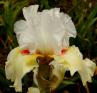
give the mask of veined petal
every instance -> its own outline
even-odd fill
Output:
[[[68,47],[69,45],[69,38],[71,37],[75,37],[76,35],[76,30],[74,25],[71,19],[71,17],[69,17],[69,15],[62,13],[60,13],[60,9],[59,8],[55,8],[48,10],[44,10],[41,12],[37,12],[38,8],[38,5],[31,5],[33,6],[26,7],[23,9],[23,13],[25,18],[25,21],[20,21],[16,22],[15,27],[15,32],[17,36],[18,42],[20,46],[20,47],[24,48],[28,48],[29,50],[33,52],[37,49],[41,51],[41,52],[45,54],[45,53],[48,54],[52,54],[52,50],[55,53],[59,53],[60,49],[65,48],[63,47]]]
[[[78,48],[74,46],[70,46],[72,47],[68,48],[67,52],[63,55],[61,56],[54,56],[54,58],[55,60],[51,63],[54,67],[54,69],[59,69],[56,65],[56,64],[61,65],[61,69],[60,67],[61,70],[63,66],[64,69],[63,72],[61,72],[58,74],[59,76],[55,75],[58,77],[61,76],[63,73],[64,71],[64,74],[66,70],[70,70],[71,75],[74,75],[75,72],[78,72],[81,78],[83,85],[86,85],[87,81],[90,82],[91,82],[91,77],[93,76],[96,66],[97,65],[90,60],[86,58],[87,59],[83,59],[83,57]],[[57,72],[53,72],[55,73],[58,73],[57,70],[53,70]]]
[[[7,79],[9,79],[13,82],[14,82],[13,88],[14,86],[16,91],[17,92],[21,92],[22,90],[22,81],[21,81],[24,75],[29,72],[35,68],[39,67],[38,66],[38,64],[36,60],[37,56],[38,55],[25,55],[21,54],[20,50],[21,51],[22,50],[18,47],[14,49],[9,53],[5,67],[5,71]]]

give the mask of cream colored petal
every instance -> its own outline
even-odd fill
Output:
[[[80,69],[82,69],[83,65],[82,63],[83,57],[78,48],[74,46],[73,46],[69,48],[67,52],[63,55],[64,59],[63,63],[61,64],[65,64],[63,65],[67,64],[67,66],[70,71],[71,75],[72,75],[77,71]]]
[[[40,93],[39,88],[31,87],[30,88],[29,86],[28,91],[27,93]]]
[[[69,38],[71,37],[75,37],[76,35],[76,30],[74,25],[71,19],[71,17],[69,17],[69,15],[62,13],[61,13],[59,8],[55,8],[48,10],[44,10],[41,12],[36,11],[38,10],[38,5],[32,5],[28,7],[26,7],[23,9],[23,13],[25,18],[25,21],[21,20],[21,21],[16,22],[15,27],[14,29],[17,36],[17,37],[20,47],[27,48],[34,53],[35,49],[39,49],[41,52],[49,54],[52,54],[52,51],[56,53],[59,53],[60,49],[64,47],[68,47],[69,45]]]
[[[38,68],[37,68],[33,70],[34,74],[33,75],[33,81],[38,87],[38,82],[36,77],[37,77],[38,72]]]
[[[96,67],[95,63],[94,63],[90,60],[86,58],[87,59],[83,59],[83,57],[78,48],[74,46],[70,46],[72,47],[68,48],[68,50],[64,55],[60,56],[54,56],[55,61],[53,61],[54,68],[55,66],[56,68],[54,69],[58,69],[61,67],[58,68],[58,66],[57,68],[55,64],[61,65],[64,69],[63,71],[64,71],[64,74],[66,70],[70,70],[71,75],[74,75],[75,72],[78,72],[81,77],[81,79],[83,83],[83,85],[86,85],[87,81],[90,82],[91,82],[91,77],[92,77]],[[61,73],[59,73],[59,76],[63,74],[63,72]],[[56,72],[57,74],[57,71]]]
[[[29,49],[31,53],[35,51],[36,48],[36,43],[35,43],[36,42],[36,39],[35,39],[36,37],[35,37],[35,34],[31,32],[34,32],[34,31],[32,31],[32,28],[33,28],[33,30],[34,30],[34,28],[33,25],[31,26],[31,24],[30,23],[23,20],[18,21],[14,24],[14,31],[15,31],[19,45],[22,49]],[[28,24],[29,23],[29,24]],[[29,24],[30,24],[30,25]]]
[[[37,5],[32,5],[28,7],[24,7],[23,10],[23,14],[26,20],[29,21],[34,20],[32,19],[36,16],[37,12],[39,6]]]
[[[66,32],[69,38],[70,37],[74,37],[75,38],[77,33],[76,30],[74,23],[72,21],[71,17],[65,13],[66,14],[62,13],[61,13],[60,17],[61,15],[61,19],[63,23],[65,26],[65,28],[67,32]],[[65,16],[65,17],[64,18],[64,16]]]
[[[50,86],[52,90],[56,89],[58,86],[62,81],[64,77],[64,76],[66,69],[65,71],[63,66],[56,63],[57,62],[53,62],[49,65],[53,65],[54,68],[53,69],[51,77],[51,81]]]
[[[92,78],[90,78],[94,75],[95,67],[96,69],[96,64],[92,62],[92,61],[87,58],[83,60],[83,68],[84,66],[83,70],[79,70],[79,74],[80,74],[84,87],[86,85],[87,81],[90,82],[92,82]]]
[[[7,61],[5,67],[5,71],[7,79],[10,79],[11,78],[12,83],[15,79],[15,77],[14,73],[15,75],[14,71],[15,73],[14,69],[13,60],[14,59],[18,56],[20,49],[19,51],[19,47],[18,47],[14,49],[8,54]],[[13,67],[10,67],[11,66]],[[13,70],[12,71],[12,69],[13,69]],[[8,72],[10,73],[7,73]]]
[[[37,13],[38,5],[32,5],[28,7],[24,7],[23,9],[23,13],[26,20],[22,20],[18,21],[14,24],[14,30],[16,34],[19,45],[22,49],[26,49],[25,48],[29,49],[32,54],[35,50],[36,48],[37,50],[36,44],[37,46],[36,39],[36,33],[35,35],[37,28],[36,30],[36,25],[39,24],[38,19],[39,21],[39,17]]]
[[[5,67],[5,71],[7,79],[9,79],[13,82],[14,82],[13,88],[14,86],[16,91],[17,92],[21,92],[22,90],[22,81],[21,81],[24,75],[32,70],[37,67],[38,67],[38,65],[36,61],[37,56],[31,55],[24,55],[20,53],[20,47],[19,49],[18,47],[14,49],[9,53],[7,61]]]

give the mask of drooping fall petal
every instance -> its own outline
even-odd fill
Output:
[[[5,67],[5,70],[7,79],[9,79],[13,82],[14,82],[13,88],[14,86],[16,91],[17,92],[21,92],[22,90],[22,79],[25,74],[29,72],[35,68],[39,67],[38,66],[38,63],[36,61],[37,55],[25,55],[21,54],[21,49],[18,47],[17,47],[14,49],[9,53]]]
[[[87,58],[85,59],[84,60],[82,54],[81,53],[77,47],[73,46],[69,47],[67,52],[63,55],[61,56],[56,56],[56,54],[54,58],[56,59],[50,64],[54,66],[54,69],[53,74],[56,75],[56,72],[58,76],[57,76],[59,79],[59,81],[56,81],[59,82],[60,81],[61,84],[62,80],[60,80],[60,75],[61,76],[63,76],[63,73],[64,73],[68,70],[70,70],[71,75],[74,75],[75,72],[78,72],[81,78],[83,85],[86,85],[87,82],[91,82],[91,77],[93,76],[96,66],[97,65]],[[63,69],[63,72],[59,72],[61,73],[58,73],[58,69],[59,69],[62,71],[61,69]],[[56,64],[62,66],[59,68],[59,66],[57,68]],[[54,84],[57,85],[56,83]]]

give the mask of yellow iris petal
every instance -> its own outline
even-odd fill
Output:
[[[87,58],[85,59],[84,60],[82,55],[81,53],[77,47],[73,46],[72,46],[70,47],[69,47],[67,52],[63,55],[54,55],[54,61],[50,62],[52,63],[50,64],[54,66],[53,74],[57,76],[58,77],[58,81],[56,81],[55,85],[57,88],[58,84],[59,84],[61,83],[63,79],[61,78],[65,77],[62,75],[67,71],[65,70],[70,70],[71,75],[74,75],[75,72],[78,72],[81,77],[81,78],[83,85],[86,85],[87,81],[90,82],[91,82],[91,77],[93,76],[96,66],[97,65]],[[62,76],[64,77],[61,77]]]
[[[14,89],[18,92],[21,92],[22,90],[22,82],[21,81],[24,75],[29,72],[35,68],[39,67],[38,66],[38,64],[36,60],[38,56],[41,56],[39,55],[34,54],[32,55],[22,55],[20,51],[22,50],[18,47],[14,49],[9,53],[5,67],[5,70],[7,79],[9,79],[13,82],[14,82],[13,88],[14,87],[16,88]]]

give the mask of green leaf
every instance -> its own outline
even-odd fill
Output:
[[[87,25],[84,33],[83,34],[83,39],[85,37],[87,33],[90,33],[89,30],[92,25],[97,21],[97,17],[91,20],[90,21]]]
[[[5,76],[5,72],[4,69],[0,68],[0,87],[5,87],[9,86],[9,81],[7,80]]]
[[[49,2],[48,0],[37,0],[40,2],[38,2],[40,5],[40,10],[45,9],[50,9]]]
[[[93,10],[92,10],[85,23],[84,24],[84,19],[81,25],[80,23],[79,30],[78,28],[79,31],[77,32],[80,32],[80,35],[83,35],[85,31],[86,34],[88,30],[91,26],[96,20],[95,17],[97,13],[97,4],[96,4]]]
[[[58,86],[57,90],[60,90],[70,85],[74,85],[75,83],[73,81],[69,80],[65,80]]]

